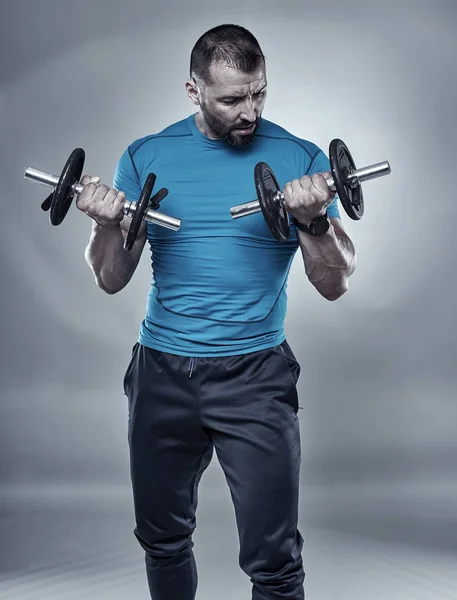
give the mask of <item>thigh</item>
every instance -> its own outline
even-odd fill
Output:
[[[138,534],[146,543],[151,544],[168,536],[186,536],[195,528],[195,515],[197,503],[197,486],[203,472],[211,460],[213,448],[211,441],[200,420],[193,380],[188,377],[188,359],[156,351],[138,344],[134,349],[124,380],[124,388],[129,404],[129,419],[128,434],[130,453],[130,466]]]
[[[298,398],[296,384],[299,373],[299,365],[286,342],[281,346],[228,361],[226,365],[227,377],[218,388],[214,388],[214,400],[207,400],[209,409],[205,412],[206,421],[211,428],[213,441],[218,458],[226,477],[234,504],[241,545],[241,563],[252,572],[254,562],[260,568],[262,557],[272,566],[299,559],[301,548],[301,539],[297,531],[300,463],[301,459],[300,432],[298,416]]]

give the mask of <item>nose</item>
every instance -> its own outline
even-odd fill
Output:
[[[257,115],[257,107],[255,103],[252,98],[247,98],[243,106],[243,109],[240,116],[244,120],[252,123],[256,121]]]

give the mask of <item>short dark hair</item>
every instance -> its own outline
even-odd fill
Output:
[[[191,52],[190,65],[190,77],[197,76],[206,83],[211,83],[210,66],[214,63],[222,63],[247,73],[252,73],[261,63],[265,61],[265,57],[255,36],[242,26],[231,24],[223,24],[210,29],[198,39]]]

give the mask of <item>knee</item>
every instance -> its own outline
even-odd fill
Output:
[[[191,534],[162,536],[152,539],[137,528],[134,531],[134,535],[146,554],[146,559],[150,562],[162,562],[168,559],[179,556],[183,557],[188,555],[191,551],[194,545]]]

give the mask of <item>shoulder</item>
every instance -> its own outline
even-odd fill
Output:
[[[281,126],[271,121],[262,118],[262,126],[259,135],[265,137],[281,140],[289,143],[297,148],[301,148],[308,156],[311,161],[322,152],[321,148],[309,140],[296,136]]]
[[[140,138],[136,139],[128,145],[127,151],[130,155],[132,159],[136,154],[140,154],[143,152],[154,152],[154,148],[163,144],[171,140],[178,140],[181,138],[191,136],[192,134],[189,124],[189,118],[185,118],[168,126],[156,133],[150,134]]]

